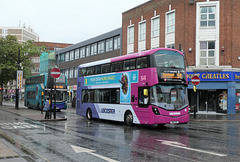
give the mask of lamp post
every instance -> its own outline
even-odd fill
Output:
[[[17,79],[16,90],[15,97],[16,95],[15,104],[15,109],[17,109],[18,111],[19,107],[19,95],[18,82],[18,77]],[[20,70],[20,47],[18,47],[18,70]],[[17,74],[18,76],[18,73]]]

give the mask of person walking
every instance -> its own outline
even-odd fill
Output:
[[[47,98],[45,102],[45,104],[43,110],[44,112],[45,110],[45,118],[43,119],[49,119],[49,109],[50,111],[49,102],[49,98]]]

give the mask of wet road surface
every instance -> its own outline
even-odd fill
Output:
[[[178,162],[183,161],[239,161],[240,151],[239,152],[240,140],[240,122],[206,122],[192,121],[188,124],[182,125],[167,125],[163,128],[159,128],[148,126],[135,125],[131,127],[126,126],[122,123],[102,120],[96,120],[88,121],[85,117],[77,116],[73,110],[61,111],[58,115],[67,117],[67,121],[47,122],[43,123],[31,120],[0,110],[0,133],[1,137],[6,139],[20,150],[28,154],[35,161],[114,161],[174,161]]]

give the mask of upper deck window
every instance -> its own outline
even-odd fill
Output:
[[[124,61],[124,70],[131,70],[135,69],[135,59],[131,59],[133,60],[128,60]]]
[[[157,67],[164,67],[168,68],[166,67],[175,68],[182,68],[186,67],[184,65],[184,60],[183,55],[180,54],[180,53],[173,51],[169,51],[159,50],[161,51],[157,51],[153,56],[155,57],[152,60],[154,61],[154,65]]]
[[[107,73],[111,72],[111,64],[104,64],[106,65],[102,65],[102,73]]]
[[[147,57],[140,57],[142,58],[137,58],[136,68],[138,69],[143,68],[147,68],[148,66],[148,62]]]

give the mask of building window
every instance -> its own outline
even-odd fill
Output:
[[[85,56],[85,47],[81,47],[80,50],[80,58],[84,58]]]
[[[67,52],[65,56],[65,60],[66,62],[69,61],[69,52]]]
[[[168,48],[175,49],[175,44],[170,44],[166,46]]]
[[[70,52],[70,61],[74,60],[74,50],[73,50],[71,51]]]
[[[60,57],[60,62],[64,62],[65,60],[65,54],[61,54]]]
[[[154,37],[159,37],[159,26],[160,18],[158,17],[154,18],[152,18],[152,24],[151,28],[152,32],[151,30],[151,35],[152,39]]]
[[[201,41],[200,44],[200,65],[215,65],[215,41]]]
[[[171,12],[166,15],[167,22],[165,23],[167,23],[166,28],[167,26],[167,33],[175,32],[175,12]]]
[[[96,55],[97,53],[97,43],[95,43],[91,45],[91,55]]]
[[[65,74],[68,79],[69,77],[69,69],[65,69]]]
[[[106,42],[106,52],[112,51],[113,49],[113,38],[109,38],[111,39],[107,39]]]
[[[74,78],[78,78],[77,77],[78,68],[76,67],[74,71]]]
[[[119,49],[120,49],[120,44],[121,46],[120,40],[120,36],[116,36],[115,38],[114,36],[114,50]]]
[[[40,57],[32,57],[31,60],[32,63],[40,63]]]
[[[89,45],[87,46],[86,47],[86,57],[90,56],[90,45]]]
[[[128,26],[128,44],[133,44],[134,42],[134,26],[130,26],[129,28]]]
[[[65,75],[65,70],[63,70],[65,69],[61,70],[61,75]]]
[[[73,78],[73,70],[75,69],[71,68],[70,67],[70,71],[69,78]]]
[[[146,21],[142,22],[140,22],[139,25],[139,41],[142,41],[146,39]]]
[[[75,52],[75,59],[79,59],[79,49],[76,49]]]
[[[31,73],[39,73],[39,68],[33,68],[31,71]]]
[[[104,53],[104,41],[100,41],[99,43],[98,41],[98,54]]]
[[[201,13],[200,14],[201,17],[200,24],[201,27],[214,27],[215,25],[215,19],[216,7],[201,7],[200,10]]]

